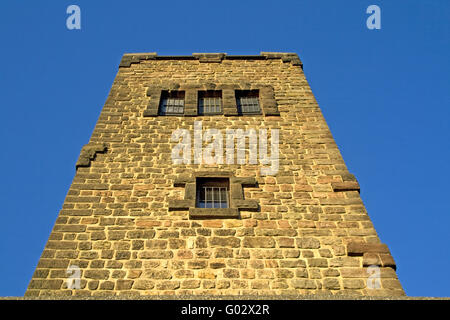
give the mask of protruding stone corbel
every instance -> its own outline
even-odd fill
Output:
[[[153,52],[154,53],[144,53],[128,54],[124,54],[119,65],[119,67],[130,67],[132,63],[139,63],[143,60],[149,60],[154,59],[157,57],[157,53]]]
[[[296,53],[292,53],[274,52],[261,52],[260,54],[268,59],[280,59],[284,62],[290,63],[294,66],[300,66],[303,70],[303,64],[300,59]]]
[[[97,153],[102,153],[106,151],[107,147],[105,143],[89,143],[82,147],[79,158],[76,164],[76,170],[80,167],[89,167],[91,162],[91,161],[95,159]]]
[[[221,63],[224,58],[226,54],[224,53],[193,53],[192,55],[200,61],[198,62],[205,63]]]
[[[355,191],[361,192],[360,191],[360,187],[358,182],[356,181],[345,181],[343,182],[335,182],[331,183],[334,192]]]
[[[363,266],[366,267],[373,265],[384,267],[388,267],[392,268],[396,271],[396,264],[386,244],[378,243],[352,242],[347,243],[347,252],[348,256],[363,256]]]

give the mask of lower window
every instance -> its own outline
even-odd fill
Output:
[[[229,180],[221,178],[197,178],[197,199],[196,203],[198,208],[229,208]]]

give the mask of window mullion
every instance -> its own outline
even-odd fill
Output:
[[[229,207],[228,200],[228,189],[227,188],[223,188],[225,189],[225,201],[226,207]]]

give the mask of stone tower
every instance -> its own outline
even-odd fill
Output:
[[[396,266],[387,246],[380,241],[360,197],[358,183],[345,164],[304,75],[301,61],[295,53],[265,53],[249,56],[201,53],[188,56],[159,56],[155,53],[127,54],[123,56],[113,85],[88,144],[81,149],[74,179],[26,293],[30,296],[57,295],[255,295],[341,294],[350,295],[405,295],[396,273]]]

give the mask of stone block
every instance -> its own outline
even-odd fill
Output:
[[[387,245],[379,243],[371,243],[355,242],[351,242],[347,244],[347,254],[350,256],[361,256],[365,253],[373,253],[390,254],[389,250],[387,246]]]

